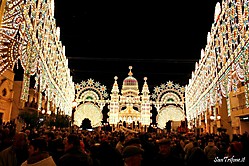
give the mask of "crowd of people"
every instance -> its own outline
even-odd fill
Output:
[[[226,133],[216,134],[205,133],[201,134],[170,132],[161,133],[151,132],[136,132],[120,131],[116,130],[112,132],[100,130],[96,131],[79,130],[73,133],[66,129],[52,129],[42,128],[38,130],[34,129],[24,129],[19,132],[16,131],[14,123],[7,123],[0,126],[0,166],[65,166],[69,165],[74,166],[80,165],[85,166],[158,166],[179,165],[186,166],[199,164],[203,165],[248,165],[249,149],[249,135],[246,131],[243,135],[237,134],[233,134],[232,140]]]

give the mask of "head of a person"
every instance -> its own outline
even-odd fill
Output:
[[[139,138],[132,138],[126,142],[126,146],[131,145],[137,146],[140,147],[142,146],[141,141]]]
[[[127,133],[125,136],[125,142],[127,142],[131,139],[133,138],[133,134],[131,133]]]
[[[143,141],[148,141],[150,137],[149,137],[148,133],[143,133],[139,135],[140,140]]]
[[[3,132],[5,135],[9,135],[10,133],[10,129],[8,128],[4,128]]]
[[[211,138],[207,141],[210,142],[214,142],[214,139]]]
[[[171,140],[166,138],[162,138],[164,139],[159,140],[158,145],[159,149],[159,153],[164,155],[168,155],[170,153],[171,149]]]
[[[36,154],[42,152],[47,151],[47,140],[46,142],[45,138],[34,138],[36,139],[32,139],[29,144],[29,148],[28,151],[30,156],[34,154]]]
[[[46,136],[47,141],[50,141],[55,139],[55,133],[51,131],[45,133],[45,138]]]
[[[27,148],[28,142],[28,138],[26,133],[22,132],[17,132],[19,133],[16,133],[13,139],[13,147],[18,150],[21,150]]]
[[[228,154],[232,155],[239,156],[242,154],[243,150],[243,144],[242,143],[237,141],[232,141],[234,142],[231,142],[227,149]]]
[[[193,147],[199,147],[199,142],[198,141],[194,141],[193,143]]]
[[[121,142],[124,142],[125,140],[125,135],[123,134],[121,134],[119,138],[120,143]]]
[[[215,144],[214,139],[210,138],[208,141],[208,146],[214,146]]]
[[[70,134],[65,138],[64,142],[65,150],[66,151],[72,148],[81,148],[80,145],[80,141],[79,137],[75,134]]]
[[[131,145],[129,145],[125,147],[122,154],[123,155],[124,161],[128,166],[131,165],[135,165],[140,166],[141,164],[142,159],[143,159],[142,157],[144,150],[137,146]]]

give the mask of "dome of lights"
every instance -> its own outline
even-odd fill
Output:
[[[128,74],[129,76],[125,78],[123,82],[122,89],[123,91],[128,90],[133,90],[137,91],[138,89],[138,83],[137,79],[132,76],[133,74],[131,71],[132,67],[130,66],[129,68],[130,70]]]

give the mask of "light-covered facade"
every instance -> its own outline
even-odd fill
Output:
[[[21,0],[2,0],[0,7],[0,76],[8,75],[9,71],[13,72],[15,66],[22,67],[24,71],[20,95],[20,99],[22,103],[28,102],[30,96],[31,77],[34,77],[35,81],[35,86],[33,87],[36,91],[38,96],[37,101],[38,111],[42,111],[43,94],[45,94],[47,102],[47,108],[50,108],[50,105],[61,110],[67,115],[71,115],[72,109],[72,102],[74,99],[74,85],[68,64],[68,60],[65,54],[65,49],[60,40],[60,28],[56,26],[56,22],[54,16],[54,0],[43,1],[41,0],[29,0],[25,1]],[[4,111],[4,121],[10,120],[10,116],[6,116],[10,113]],[[14,76],[9,81],[14,82]],[[20,62],[20,66],[18,66],[18,62]]]
[[[214,19],[211,29],[207,36],[207,44],[205,48],[201,50],[201,58],[196,64],[189,83],[186,87],[186,91],[185,95],[186,99],[186,111],[189,128],[200,128],[203,132],[214,133],[218,133],[219,129],[225,129],[229,135],[236,134],[241,134],[249,130],[249,88],[248,84],[249,76],[248,60],[249,51],[248,46],[249,32],[248,28],[249,18],[249,2],[242,0],[223,0],[222,4],[217,3],[215,8]]]

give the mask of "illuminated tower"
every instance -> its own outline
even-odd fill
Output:
[[[116,76],[115,75],[114,80],[115,80],[113,86],[110,96],[111,96],[111,99],[109,107],[109,114],[108,112],[109,118],[109,124],[113,124],[116,125],[119,121],[118,117],[119,111],[119,90],[117,81],[118,77]]]
[[[150,102],[151,104],[150,100],[149,89],[147,83],[147,77],[144,77],[144,84],[142,89],[141,102],[141,124],[144,125],[150,125],[150,119],[151,115],[150,113],[151,107]]]

